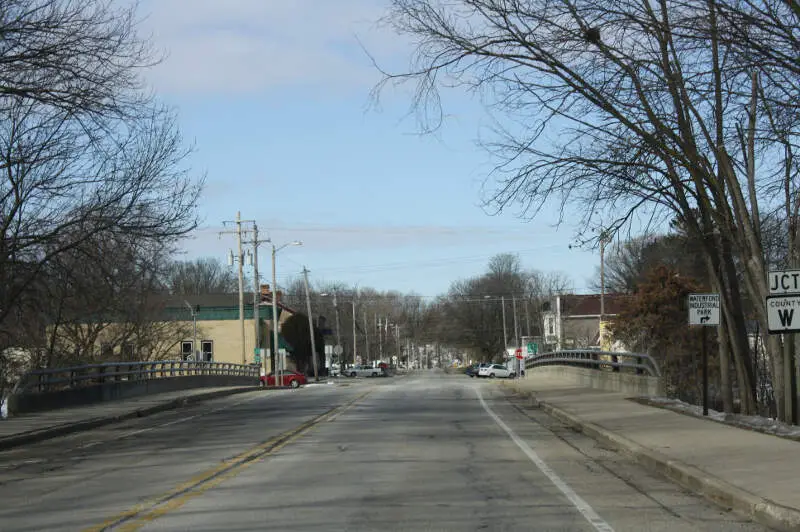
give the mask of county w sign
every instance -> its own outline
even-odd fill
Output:
[[[776,334],[796,332],[800,332],[800,295],[777,295],[775,296],[767,296],[766,301],[766,306],[768,321],[768,332],[772,334]]]

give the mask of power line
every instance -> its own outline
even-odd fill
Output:
[[[500,253],[493,253],[491,254],[473,255],[467,256],[443,258],[424,261],[408,261],[366,265],[362,267],[354,267],[320,268],[325,272],[332,272],[371,273],[401,269],[408,269],[428,267],[448,266],[453,264],[469,262],[476,262],[488,260]],[[555,244],[541,247],[513,250],[506,252],[514,254],[535,252],[544,250],[565,247],[560,244]]]

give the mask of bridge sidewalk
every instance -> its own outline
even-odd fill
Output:
[[[184,405],[258,389],[254,386],[228,386],[224,387],[203,388],[154,394],[88,405],[19,415],[0,420],[0,451],[110,424],[116,422],[137,417],[141,417],[164,411],[178,408]]]
[[[650,468],[726,507],[745,513],[765,525],[784,530],[800,530],[800,460],[796,459],[800,451],[800,443],[770,435],[730,426],[715,421],[696,418],[668,410],[644,405],[627,399],[625,394],[578,387],[566,380],[549,376],[545,379],[529,374],[527,378],[504,383],[522,395],[529,395],[533,403],[560,420],[630,456]]]

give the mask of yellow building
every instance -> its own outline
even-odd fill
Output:
[[[180,329],[187,335],[175,343],[175,359],[187,359],[196,351],[199,355],[200,360],[245,364],[257,363],[257,347],[269,350],[272,344],[272,306],[270,300],[261,301],[258,307],[259,321],[259,340],[256,346],[256,330],[254,316],[253,293],[244,293],[244,320],[239,319],[239,294],[212,294],[185,296],[163,296],[163,311],[168,318],[176,322],[182,322],[186,325]],[[277,305],[278,313],[278,329],[295,311],[282,304],[279,297]],[[290,347],[279,334],[280,347],[291,351]],[[194,333],[196,323],[196,344]]]

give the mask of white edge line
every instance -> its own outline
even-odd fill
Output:
[[[582,498],[545,463],[537,453],[508,426],[503,421],[487,404],[478,388],[473,387],[483,408],[487,413],[507,434],[510,438],[537,467],[567,498],[595,529],[601,532],[614,532],[613,528],[597,514],[593,508]]]

